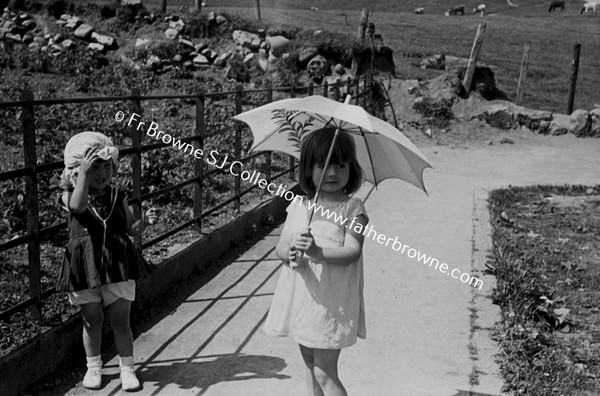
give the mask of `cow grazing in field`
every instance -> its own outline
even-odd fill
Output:
[[[585,2],[580,12],[580,14],[591,12],[596,13],[598,8],[600,5],[600,3],[590,2]]]
[[[424,14],[424,8],[422,7],[418,7],[420,8],[415,8],[414,11],[415,14]]]
[[[460,6],[455,6],[447,10],[445,13],[446,16],[455,15],[459,15],[464,16],[464,12],[465,6],[463,5],[458,5]]]
[[[550,4],[549,8],[549,12],[551,12],[555,10],[556,9],[560,8],[561,11],[564,11],[565,5],[565,1],[563,0],[553,0]]]
[[[479,5],[473,9],[473,14],[478,13],[480,13],[480,16],[484,16],[485,14],[486,6],[485,4],[481,4]]]

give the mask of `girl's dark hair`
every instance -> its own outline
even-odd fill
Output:
[[[299,182],[302,189],[309,197],[313,197],[316,192],[316,184],[319,181],[312,181],[312,172],[314,164],[324,164],[326,160],[329,149],[333,140],[336,129],[331,127],[327,127],[314,131],[307,136],[302,143],[301,153],[299,167]],[[362,183],[363,179],[363,172],[357,160],[355,144],[351,136],[342,130],[338,135],[331,159],[329,164],[337,164],[348,161],[350,169],[348,182],[344,189],[345,194],[351,194],[357,191]]]

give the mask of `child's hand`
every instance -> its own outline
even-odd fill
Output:
[[[288,261],[291,263],[289,264],[295,263],[297,266],[296,260],[298,257],[298,252],[294,246],[293,245],[289,247],[288,252]]]
[[[99,158],[97,154],[98,150],[98,147],[89,147],[85,152],[80,163],[80,167],[79,172],[82,175],[86,175],[91,168],[92,164],[95,160]]]
[[[144,218],[144,223],[147,225],[153,225],[157,223],[159,219],[160,215],[160,210],[156,208],[151,208],[146,211]]]
[[[300,234],[296,234],[294,237],[293,245],[297,250],[312,256],[314,256],[318,249],[318,246],[314,243],[314,238],[310,232],[310,228],[306,227]]]

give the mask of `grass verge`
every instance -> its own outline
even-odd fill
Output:
[[[494,302],[502,307],[502,320],[498,327],[497,340],[501,348],[501,369],[507,385],[504,390],[517,395],[580,395],[590,396],[600,394],[600,267],[597,262],[600,254],[600,186],[536,186],[532,187],[495,190],[490,195],[490,205],[493,234],[493,251],[487,267],[497,278],[497,286],[493,294]]]

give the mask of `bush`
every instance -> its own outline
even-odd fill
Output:
[[[215,26],[214,22],[209,22],[206,15],[202,14],[191,18],[186,21],[185,29],[183,33],[188,36],[192,38],[211,37],[211,31]]]
[[[304,31],[299,33],[293,42],[294,47],[301,46],[301,48],[315,47],[319,54],[336,63],[340,63],[348,68],[351,64],[352,54],[354,48],[358,48],[360,44],[353,36],[332,32],[325,31],[320,34],[315,36],[313,32],[309,31]],[[294,52],[301,53],[300,48],[291,48],[289,52]],[[307,65],[300,65],[301,69]]]
[[[155,55],[161,59],[168,59],[168,60],[172,59],[175,55],[179,53],[179,43],[175,41],[169,40],[162,40],[164,41],[152,42],[149,48],[150,52]]]
[[[0,51],[0,69],[19,69],[31,72],[41,72],[45,73],[50,72],[54,58],[46,52],[42,52],[36,53],[29,51],[29,49],[20,45],[15,45],[11,42],[7,41],[0,46],[4,46],[4,51]]]
[[[434,101],[429,98],[423,98],[423,100],[415,101],[413,107],[415,111],[427,119],[428,123],[439,128],[446,128],[454,117],[451,107],[452,103],[446,100]]]
[[[56,19],[60,19],[61,15],[65,14],[73,8],[73,4],[70,3],[64,0],[52,0],[48,2],[47,9],[48,13]]]
[[[102,19],[108,19],[113,17],[116,16],[117,12],[116,7],[113,5],[102,5],[100,9],[100,15]]]

